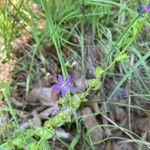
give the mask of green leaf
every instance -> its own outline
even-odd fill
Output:
[[[76,149],[75,148],[75,147],[79,140],[81,136],[80,134],[77,134],[73,139],[69,147],[70,150]]]
[[[59,99],[59,104],[62,104],[60,105],[65,106],[67,102],[66,98],[63,97]]]
[[[87,81],[89,82],[88,83],[89,87],[93,88],[93,90],[97,90],[101,87],[101,83],[100,80],[95,79],[91,79]]]
[[[96,68],[96,78],[98,78],[103,74],[104,70],[99,66],[97,67]]]
[[[40,150],[51,150],[51,148],[48,141],[47,140],[43,140],[40,145]]]
[[[41,127],[39,127],[35,129],[34,132],[34,133],[40,137],[45,139],[49,139],[53,136],[54,132],[54,130],[50,129],[45,129]]]
[[[40,150],[37,145],[36,143],[32,143],[28,145],[27,146],[27,150]]]
[[[16,146],[18,146],[16,147],[21,149],[24,143],[23,144],[23,139],[22,138],[18,136],[18,137],[13,139],[12,142],[13,145]]]
[[[0,146],[0,150],[8,150],[8,149],[1,145]]]
[[[118,61],[124,61],[124,62],[128,61],[128,55],[124,53],[125,54],[118,55],[116,59]]]
[[[80,101],[79,97],[75,96],[74,96],[70,99],[70,103],[71,107],[76,108],[74,109],[78,109],[80,105]]]
[[[41,0],[32,0],[33,3],[41,4]]]

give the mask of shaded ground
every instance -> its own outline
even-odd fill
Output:
[[[87,96],[87,102],[82,103],[76,114],[77,115],[72,115],[71,123],[67,123],[56,129],[54,140],[48,140],[48,142],[52,147],[52,149],[67,149],[66,142],[69,146],[73,143],[75,149],[81,149],[81,144],[83,149],[89,149],[114,150],[126,150],[145,149],[143,150],[149,149],[150,145],[150,114],[149,109],[150,105],[149,98],[149,90],[150,86],[149,77],[149,60],[147,59],[135,69],[134,66],[146,52],[139,53],[135,52],[134,49],[142,49],[147,51],[145,42],[149,42],[147,36],[142,33],[136,43],[136,47],[131,47],[133,50],[129,55],[129,62],[116,63],[109,72],[105,73],[104,76],[96,82],[101,87],[95,90],[90,90]],[[48,39],[44,39],[41,46],[36,50],[34,48],[35,40],[30,32],[29,34],[17,37],[11,44],[13,49],[14,61],[9,64],[6,62],[1,62],[0,65],[1,70],[0,79],[5,82],[11,81],[11,86],[14,87],[11,93],[11,102],[13,107],[16,111],[16,113],[20,127],[24,129],[41,127],[47,119],[56,116],[60,109],[57,106],[60,95],[59,93],[51,88],[51,85],[57,82],[57,75],[61,74],[61,70],[55,47]],[[68,71],[72,78],[72,85],[76,88],[73,94],[86,92],[88,85],[88,81],[96,76],[95,68],[100,65],[105,66],[105,60],[107,64],[104,50],[99,45],[97,38],[93,32],[90,24],[86,26],[84,33],[84,60],[81,56],[80,42],[78,38],[72,37],[67,41],[72,43],[72,45],[67,44],[61,47]],[[1,125],[3,129],[2,133],[1,144],[9,137],[9,131],[15,129],[6,127],[6,123],[13,122],[10,110],[6,107],[6,103],[4,100],[1,105],[2,114],[3,113],[7,119],[2,121]],[[41,20],[37,23],[40,31],[44,30],[46,24],[44,20]],[[37,9],[38,5],[32,5]],[[144,30],[149,31],[145,26]],[[123,77],[125,79],[122,83]],[[71,141],[75,140],[74,143]],[[34,51],[36,52],[34,56]],[[65,142],[64,144],[61,140]]]

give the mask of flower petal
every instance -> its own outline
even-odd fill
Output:
[[[65,80],[66,84],[67,83],[71,80],[71,76],[69,75],[68,75]]]
[[[64,97],[66,96],[66,90],[65,89],[61,89],[61,96]]]
[[[143,10],[143,6],[138,6],[137,11],[139,13],[141,13]]]
[[[143,9],[146,11],[150,12],[150,5],[147,5],[143,6]]]
[[[55,84],[51,86],[51,88],[56,89],[61,89],[61,85],[59,84]]]
[[[66,87],[69,91],[73,92],[71,91],[74,91],[74,87],[70,85],[66,85]]]
[[[57,79],[59,83],[63,83],[64,79],[63,78],[60,74],[58,74],[58,78]]]

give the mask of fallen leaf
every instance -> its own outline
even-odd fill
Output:
[[[41,126],[41,119],[39,114],[35,110],[29,113],[25,112],[22,112],[17,110],[17,115],[21,118],[21,122],[20,127],[24,129],[32,127],[30,128],[34,127],[38,127]]]
[[[108,109],[109,111],[109,115],[110,113],[109,118],[116,123],[121,127],[126,127],[127,123],[127,116],[123,108],[117,107],[119,106],[109,105]],[[111,129],[112,134],[118,136],[120,136],[122,133],[122,131],[118,129]]]
[[[84,119],[83,118],[83,123],[86,128],[89,132],[89,135],[91,139],[93,142],[97,142],[103,139],[104,134],[102,129],[103,128],[99,127],[99,124],[94,115],[91,114],[93,114],[92,110],[88,107],[86,107],[81,110],[81,111],[83,115]]]
[[[69,133],[62,129],[56,129],[55,131],[55,135],[58,139],[59,138],[70,140],[72,139],[72,135]]]
[[[128,143],[123,141],[124,142],[120,142],[113,144],[113,149],[111,150],[135,150],[135,148],[133,144],[132,143]]]
[[[86,68],[87,74],[89,77],[89,78],[93,77],[91,78],[95,77],[96,73],[95,68],[97,66],[98,62],[97,59],[98,61],[99,55],[97,50],[97,46],[94,40],[95,40],[92,32],[91,28],[88,27],[86,30],[87,30],[85,36],[86,41],[85,39],[86,46],[85,49],[85,58]]]
[[[17,107],[22,107],[26,105],[24,103],[20,101],[15,98],[12,97],[11,99],[14,106],[15,105]]]
[[[82,76],[75,81],[76,88],[77,86],[78,91],[83,92],[85,91],[87,87],[87,83],[86,79]]]
[[[112,141],[108,140],[105,146],[106,146],[105,149],[106,150],[113,150],[113,145]],[[116,149],[115,148],[115,150],[116,150]]]
[[[142,130],[143,131],[150,131],[150,117],[146,118],[142,118],[136,119],[135,123],[138,129]]]
[[[39,102],[43,104],[44,105],[49,106],[53,106],[57,103],[56,101],[58,98],[58,91],[54,89],[50,88],[42,87],[44,88],[36,88],[32,90],[29,94],[28,99],[28,101],[30,104],[35,103],[39,103]]]
[[[42,118],[46,118],[45,119],[49,117],[50,115],[55,116],[60,108],[58,105],[59,104],[57,104],[53,105],[53,106],[46,109],[40,113],[40,117]]]

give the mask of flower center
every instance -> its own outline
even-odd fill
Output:
[[[65,89],[67,89],[66,84],[67,83],[63,83],[61,87]]]

